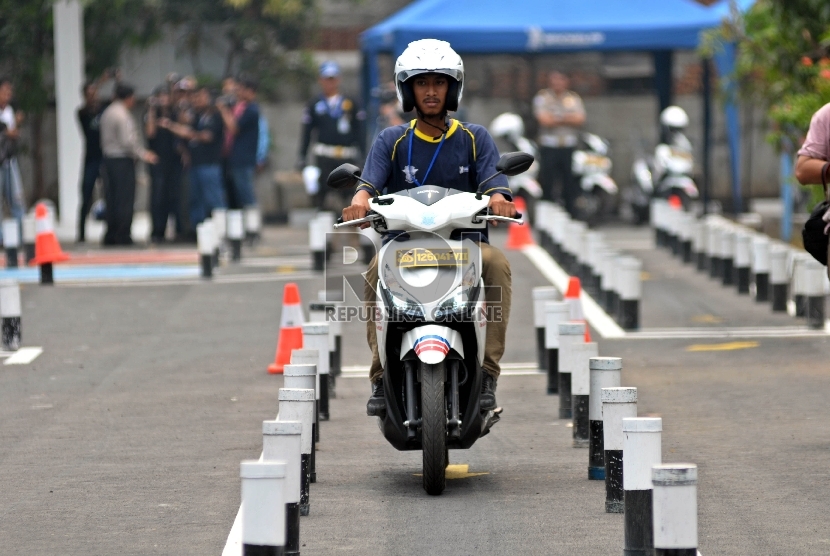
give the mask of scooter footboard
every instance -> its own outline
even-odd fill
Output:
[[[444,360],[452,349],[464,359],[464,349],[461,335],[454,329],[438,325],[423,325],[408,331],[403,334],[400,353],[402,361],[410,351],[414,351],[419,360],[427,364],[437,364]]]

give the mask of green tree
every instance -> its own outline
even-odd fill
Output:
[[[724,42],[734,42],[737,46],[736,70],[733,75],[723,77],[733,80],[739,95],[746,101],[764,106],[773,125],[773,130],[769,137],[772,142],[782,148],[798,144],[808,128],[811,116],[830,99],[830,3],[825,0],[759,0],[745,14],[733,9],[733,16],[720,28],[708,34],[703,49],[710,53]]]

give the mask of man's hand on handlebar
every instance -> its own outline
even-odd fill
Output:
[[[489,197],[490,199],[488,207],[491,214],[510,218],[514,218],[517,212],[514,202],[509,201],[500,193],[495,193]],[[491,221],[493,226],[498,226],[498,221]]]
[[[369,203],[371,196],[366,190],[360,190],[354,195],[350,206],[344,208],[342,212],[342,218],[344,222],[360,219],[366,216],[367,212],[370,210]],[[363,230],[371,225],[368,223],[364,223],[358,226]]]

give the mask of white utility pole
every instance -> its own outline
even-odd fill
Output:
[[[60,218],[56,230],[61,238],[74,240],[76,236],[79,202],[79,186],[84,146],[83,139],[76,117],[76,111],[82,104],[82,89],[84,78],[84,44],[83,11],[79,0],[55,0],[53,7],[54,30],[55,87],[56,107],[59,199],[59,210]]]

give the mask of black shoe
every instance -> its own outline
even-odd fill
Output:
[[[382,379],[372,384],[372,394],[367,404],[367,416],[382,416],[386,409],[384,389]]]
[[[494,409],[497,407],[495,395],[496,385],[496,380],[490,375],[485,372],[482,384],[482,388],[480,400],[480,408],[482,411],[486,411]]]

